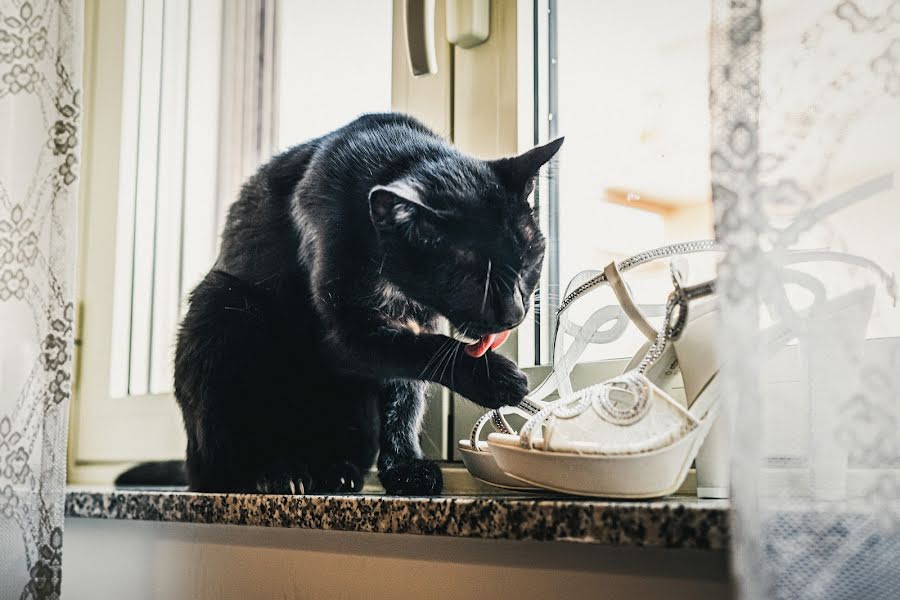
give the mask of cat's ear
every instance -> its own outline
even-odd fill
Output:
[[[558,152],[564,141],[563,136],[544,145],[535,147],[518,156],[495,160],[490,162],[509,190],[516,192],[525,192],[530,193],[534,178],[538,173],[541,167],[545,164]]]
[[[377,229],[385,229],[411,222],[415,217],[417,210],[427,208],[424,204],[416,187],[404,181],[397,181],[386,185],[377,185],[371,189],[368,196],[370,215],[373,223]]]

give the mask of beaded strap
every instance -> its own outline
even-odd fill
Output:
[[[698,240],[663,246],[637,254],[615,264],[619,272],[625,272],[643,264],[662,258],[678,255],[682,255],[717,250],[718,246],[714,240]],[[576,299],[591,290],[608,281],[605,273],[600,273],[571,292],[564,298],[557,310],[557,316],[561,315]]]
[[[673,291],[668,298],[663,325],[658,332],[655,340],[636,369],[632,370],[592,388],[609,415],[607,419],[618,424],[626,425],[637,419],[647,407],[651,386],[645,374],[647,369],[659,359],[670,340],[677,340],[681,333],[687,320],[690,301],[714,294],[715,290],[715,279],[692,286],[683,286],[680,274],[672,265]],[[524,424],[519,435],[519,446],[525,449],[533,449],[533,432],[551,417],[571,418],[580,414],[592,403],[594,394],[589,393],[590,389],[570,399],[566,398],[546,406]],[[616,387],[621,387],[629,391],[636,399],[632,406],[622,409],[618,408],[610,400],[610,391]]]

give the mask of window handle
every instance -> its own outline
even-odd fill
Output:
[[[413,76],[420,76],[434,74],[438,71],[435,46],[435,27],[434,23],[435,9],[435,0],[405,0],[405,24],[409,64]]]
[[[489,38],[490,18],[490,0],[446,0],[446,30],[449,43],[467,49],[475,47],[485,42]]]
[[[409,63],[412,74],[417,77],[438,73],[435,43],[435,0],[405,0],[405,25]],[[468,49],[484,43],[489,38],[490,18],[490,0],[446,0],[446,35],[449,43]]]

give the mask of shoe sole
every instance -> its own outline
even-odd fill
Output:
[[[490,450],[476,451],[461,444],[457,446],[465,466],[472,476],[483,482],[493,486],[514,491],[534,492],[540,490],[540,486],[536,486],[532,484],[525,484],[520,480],[507,474],[499,467]]]

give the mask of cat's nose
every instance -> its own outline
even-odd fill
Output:
[[[495,308],[495,318],[498,325],[498,329],[505,331],[516,326],[521,322],[525,315],[525,308],[522,294],[516,289],[514,293],[510,298],[504,298]]]

